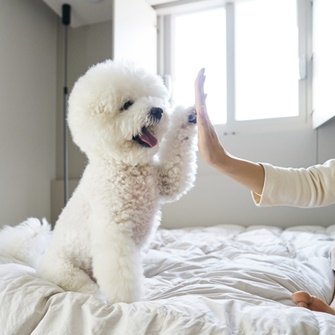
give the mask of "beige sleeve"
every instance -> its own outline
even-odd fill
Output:
[[[301,207],[313,207],[326,206],[335,203],[335,159],[328,161],[322,165],[317,165],[307,168],[286,168],[276,167],[269,164],[262,164],[265,171],[265,178],[262,195],[252,193],[254,201],[257,206],[268,206],[281,205]]]

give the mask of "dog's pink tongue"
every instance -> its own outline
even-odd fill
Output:
[[[140,137],[141,140],[146,143],[151,147],[154,147],[157,143],[157,139],[146,129],[148,128],[143,128]]]

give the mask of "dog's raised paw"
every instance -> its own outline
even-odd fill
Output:
[[[188,115],[188,123],[191,124],[196,124],[197,122],[197,116],[195,110],[191,110],[193,111]]]

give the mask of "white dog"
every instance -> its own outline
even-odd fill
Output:
[[[163,203],[177,200],[191,188],[195,179],[196,169],[196,130],[194,108],[180,109],[169,112],[168,93],[160,78],[125,62],[106,61],[90,68],[76,83],[69,98],[68,124],[74,141],[88,157],[88,164],[77,188],[58,219],[52,236],[50,245],[39,264],[37,273],[42,277],[60,286],[66,290],[93,293],[102,293],[110,303],[121,302],[133,302],[140,299],[143,289],[143,273],[141,261],[141,249],[160,223],[160,208]]]

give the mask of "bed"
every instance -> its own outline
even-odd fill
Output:
[[[50,334],[93,335],[118,334],[202,335],[249,334],[261,335],[292,334],[303,335],[322,334],[326,335],[335,334],[335,316],[296,307],[291,300],[291,294],[298,290],[306,290],[330,303],[334,293],[334,274],[330,267],[329,250],[335,235],[335,226],[325,228],[317,226],[282,228],[260,226],[244,227],[236,225],[221,225],[219,226],[168,230],[160,229],[155,236],[144,257],[146,295],[143,301],[130,304],[122,303],[107,305],[93,296],[74,292],[65,292],[60,288],[35,276],[35,270],[4,253],[0,253],[0,333],[6,335]]]

